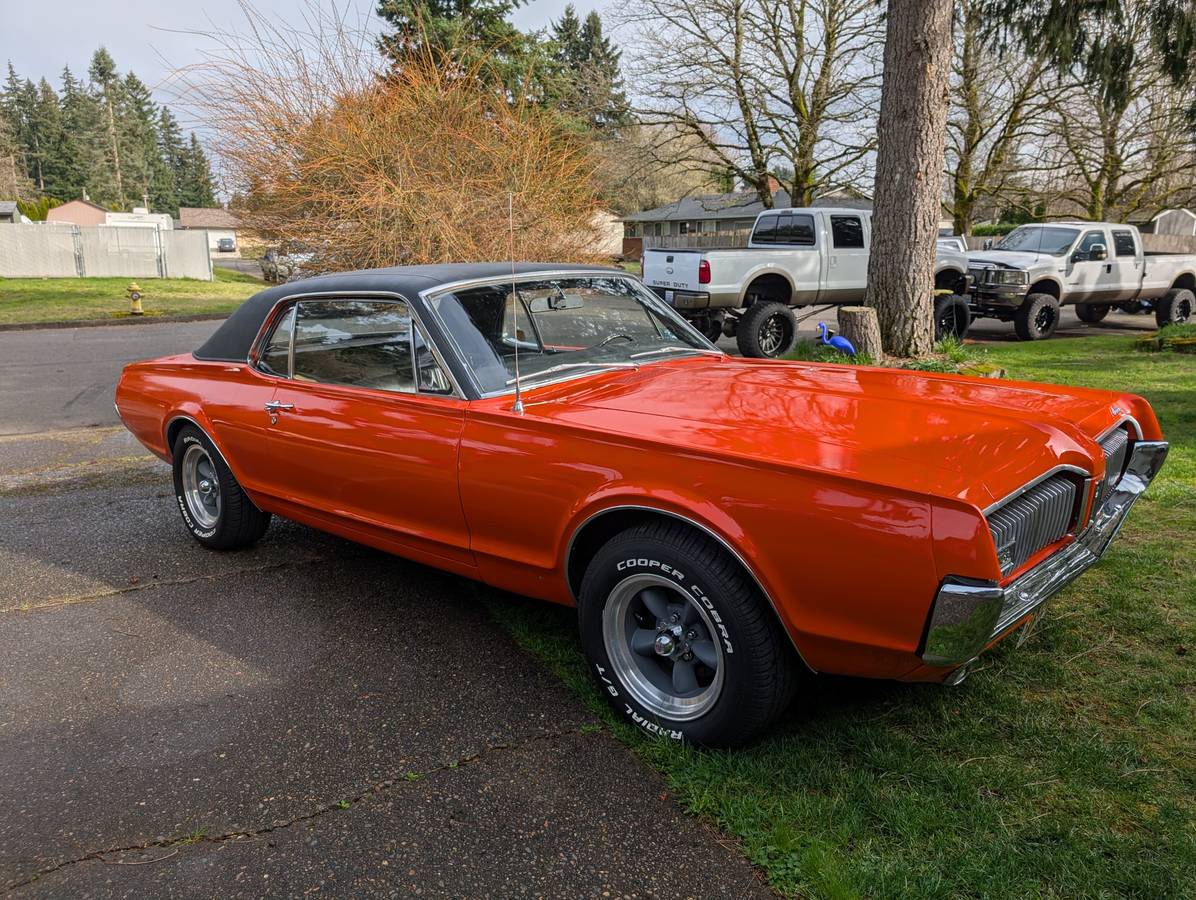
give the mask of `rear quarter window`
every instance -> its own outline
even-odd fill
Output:
[[[1132,232],[1124,231],[1113,231],[1113,239],[1115,247],[1115,254],[1118,256],[1136,256],[1136,245]]]

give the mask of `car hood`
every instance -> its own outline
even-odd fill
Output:
[[[1036,267],[1051,266],[1056,264],[1060,259],[1047,254],[1029,252],[989,250],[989,251],[970,252],[967,257],[969,266],[997,266],[1028,270]]]
[[[879,368],[703,357],[608,373],[558,385],[525,396],[527,414],[673,446],[682,452],[709,453],[781,467],[811,470],[986,507],[1058,464],[1074,465],[1092,474],[1099,451],[1092,438],[1116,421],[1118,395],[1098,391]]]

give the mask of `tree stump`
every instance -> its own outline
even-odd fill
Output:
[[[838,333],[850,341],[859,354],[869,356],[873,362],[880,362],[883,358],[883,352],[880,329],[876,310],[871,307],[840,307],[838,311]]]

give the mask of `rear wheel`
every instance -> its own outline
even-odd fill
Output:
[[[631,723],[652,734],[704,745],[731,746],[749,741],[777,718],[792,697],[795,664],[786,638],[762,595],[738,563],[711,539],[678,523],[653,522],[627,530],[604,545],[587,567],[579,597],[579,623],[583,646],[594,674],[612,706]]]
[[[777,358],[788,352],[795,344],[797,329],[796,318],[792,310],[784,304],[774,301],[757,300],[742,314],[736,327],[736,341],[740,352],[744,357],[759,358]]]
[[[1081,321],[1091,324],[1096,324],[1105,319],[1112,307],[1107,304],[1076,304],[1076,311],[1077,315]]]
[[[940,341],[949,336],[953,337],[958,340],[963,340],[967,333],[971,323],[971,313],[966,299],[958,295],[941,295],[934,298],[935,341]]]
[[[1170,324],[1180,324],[1186,322],[1192,317],[1194,306],[1196,306],[1196,297],[1190,289],[1173,289],[1157,302],[1155,308],[1156,323],[1160,328]]]
[[[1054,332],[1058,324],[1060,308],[1057,300],[1049,294],[1033,293],[1027,295],[1017,310],[1014,317],[1015,332],[1020,340],[1037,340],[1049,338]]]
[[[195,539],[206,547],[223,550],[240,548],[256,542],[264,533],[269,524],[271,515],[257,508],[245,493],[206,434],[193,425],[187,425],[180,430],[173,447],[173,467],[176,498],[184,523]]]

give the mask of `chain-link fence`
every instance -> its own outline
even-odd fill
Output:
[[[206,236],[202,231],[167,231],[151,228],[134,228],[110,226],[80,226],[47,223],[0,225],[0,277],[72,277],[105,276],[148,278],[155,277],[186,278],[213,280],[212,268]]]

